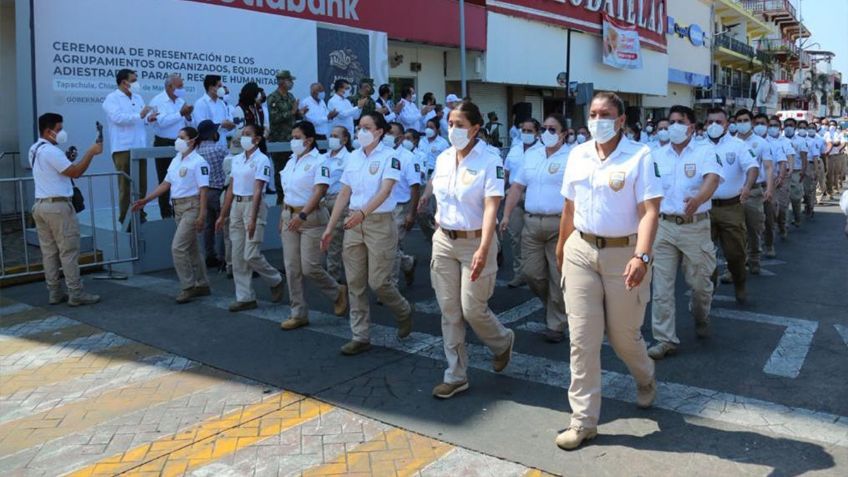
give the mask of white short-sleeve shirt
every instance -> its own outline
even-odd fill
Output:
[[[60,149],[48,141],[40,139],[29,149],[29,157],[35,188],[35,199],[41,199],[55,197],[71,197],[74,193],[71,179],[61,173],[73,164]]]
[[[722,174],[724,181],[719,186],[714,195],[714,199],[730,199],[739,195],[746,181],[746,173],[752,168],[759,167],[755,154],[744,141],[726,134],[716,143],[709,141],[708,145],[712,146],[719,157],[722,167]]]
[[[696,196],[700,191],[706,175],[715,173],[723,182],[722,170],[714,149],[708,146],[700,146],[693,144],[691,140],[679,155],[671,144],[662,147],[652,152],[652,156],[658,167],[664,195],[660,209],[660,213],[672,215],[685,215],[685,199]],[[696,211],[696,215],[711,210],[711,200],[706,200]]]
[[[401,164],[401,175],[400,179],[395,185],[392,193],[397,203],[404,203],[411,200],[411,186],[421,184],[421,169],[413,153],[399,146],[395,149],[396,158],[400,160]]]
[[[799,136],[798,137],[797,133],[790,138],[787,138],[792,146],[794,150],[794,156],[793,171],[800,171],[802,167],[802,160],[801,153],[808,153],[809,155],[809,150],[806,139]],[[811,160],[811,157],[808,157],[807,160]]]
[[[566,166],[561,193],[565,198],[574,202],[574,226],[578,231],[609,238],[630,236],[637,233],[639,224],[638,204],[648,200],[663,197],[662,184],[657,166],[653,160],[648,146],[622,137],[617,149],[605,160],[601,160],[596,150],[596,143],[593,139],[577,146],[572,150]]]
[[[812,160],[812,159],[820,157],[822,152],[820,145],[815,136],[812,137],[808,136],[806,138],[809,155],[808,160]]]
[[[330,175],[330,185],[326,195],[330,196],[336,196],[340,191],[342,186],[341,182],[341,178],[347,159],[350,154],[346,148],[343,147],[335,153],[334,157],[329,150],[324,156],[324,165],[329,167]]]
[[[525,187],[525,212],[532,214],[554,215],[561,213],[564,201],[560,193],[562,186],[563,176],[571,147],[563,145],[550,156],[547,155],[547,149],[543,147],[532,149],[525,154],[523,164],[518,173],[513,177],[512,181]]]
[[[303,207],[312,195],[314,186],[318,184],[330,185],[330,168],[325,163],[324,156],[315,148],[314,148],[299,158],[292,156],[287,163],[283,170],[279,172],[281,186],[283,190],[285,204],[294,207]]]
[[[395,158],[394,150],[380,143],[371,151],[370,155],[366,155],[363,148],[358,149],[349,155],[348,161],[341,178],[341,182],[351,188],[351,194],[349,208],[355,210],[364,208],[379,191],[384,180],[391,180],[396,184],[400,180],[401,172],[401,164],[399,159]],[[376,208],[372,213],[385,213],[393,211],[397,203],[391,193],[385,201]]]
[[[764,165],[766,162],[775,163],[770,144],[766,140],[751,132],[751,135],[746,138],[740,138],[755,154],[759,169],[757,183],[765,183],[767,179],[766,172]]]
[[[173,158],[168,168],[165,180],[171,184],[170,191],[171,198],[176,199],[198,196],[201,188],[209,186],[209,166],[207,162],[200,154],[193,150],[190,154],[184,157],[179,153]]]
[[[773,138],[769,136],[765,138],[770,148],[771,153],[775,166],[773,169],[773,176],[776,177],[780,175],[780,169],[779,165],[782,161],[784,163],[788,161],[783,142],[778,138]]]
[[[532,145],[525,150],[524,143],[520,142],[512,147],[508,153],[504,161],[505,170],[510,174],[511,180],[519,174],[521,167],[524,162],[526,155],[531,151],[538,149],[545,149],[541,142],[537,139]]]
[[[273,170],[271,163],[267,156],[258,149],[254,149],[249,158],[244,152],[233,157],[231,164],[231,185],[233,188],[233,194],[239,196],[253,196],[255,180],[261,180],[267,184],[271,181]]]
[[[442,153],[437,159],[432,181],[432,188],[437,205],[435,218],[440,227],[448,230],[461,231],[473,231],[482,229],[486,197],[503,197],[505,172],[499,156],[490,152],[484,142],[478,140],[469,154],[457,165],[456,147],[451,147]]]

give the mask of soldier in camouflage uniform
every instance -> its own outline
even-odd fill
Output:
[[[291,134],[294,124],[304,112],[298,109],[299,102],[291,92],[295,78],[291,74],[289,70],[281,70],[276,75],[278,88],[266,98],[269,112],[269,129],[268,142],[287,142],[291,140]],[[275,170],[274,177],[277,195],[277,204],[283,204],[283,194],[279,173],[284,167],[291,153],[275,153],[271,155]]]
[[[361,114],[364,115],[375,112],[377,108],[375,101],[371,97],[374,91],[374,80],[371,78],[367,78],[363,77],[360,81],[359,88],[357,94],[353,95],[349,99],[353,106],[358,106],[361,99],[366,98],[367,100],[364,106],[361,107]]]

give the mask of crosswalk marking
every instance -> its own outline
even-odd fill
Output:
[[[848,417],[783,405],[749,397],[671,382],[658,382],[658,397],[655,407],[679,413],[718,421],[735,425],[744,425],[794,438],[801,438],[843,446],[848,445]],[[503,374],[519,379],[564,388],[568,386],[570,375],[567,363],[546,358],[515,352],[511,362]],[[371,341],[374,345],[444,361],[441,337],[415,331],[408,340],[398,341],[394,328],[374,324],[372,328]],[[631,403],[635,403],[635,386],[630,375],[603,370],[603,397]],[[327,313],[310,310],[310,325],[305,331],[317,332],[350,339],[350,330],[347,322]],[[176,281],[156,277],[144,276],[116,283],[126,286],[138,287],[163,293],[175,287]],[[490,352],[486,347],[469,343],[467,347],[470,366],[491,373]],[[277,322],[288,315],[288,307],[261,303],[259,309],[242,312],[243,314]],[[197,301],[226,310],[228,300],[217,297]]]
[[[842,338],[846,345],[848,345],[848,326],[839,324],[834,324],[835,328]]]
[[[763,371],[767,374],[797,379],[811,346],[814,335],[818,327],[818,322],[809,320],[742,311],[722,308],[713,308],[710,313],[712,317],[738,320],[769,324],[784,327],[784,332],[775,349],[764,366]]]

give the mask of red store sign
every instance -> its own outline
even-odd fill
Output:
[[[542,22],[600,35],[602,31],[602,18],[604,14],[620,22],[635,26],[640,35],[640,39],[644,47],[666,52],[667,0],[485,0],[487,9],[502,14],[521,17],[535,21]]]
[[[386,32],[390,39],[454,47],[459,45],[459,9],[457,0],[190,0],[202,3],[225,6],[354,27],[369,30]],[[482,51],[486,49],[486,12],[483,6],[466,2],[465,8],[466,24],[466,46],[470,49]],[[293,39],[292,45],[280,45],[286,47],[296,46],[297,39]]]

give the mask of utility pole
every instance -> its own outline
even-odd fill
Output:
[[[461,92],[462,98],[467,97],[466,61],[465,23],[465,4],[464,0],[459,0],[459,19],[460,23],[459,27],[460,35],[460,64]]]

